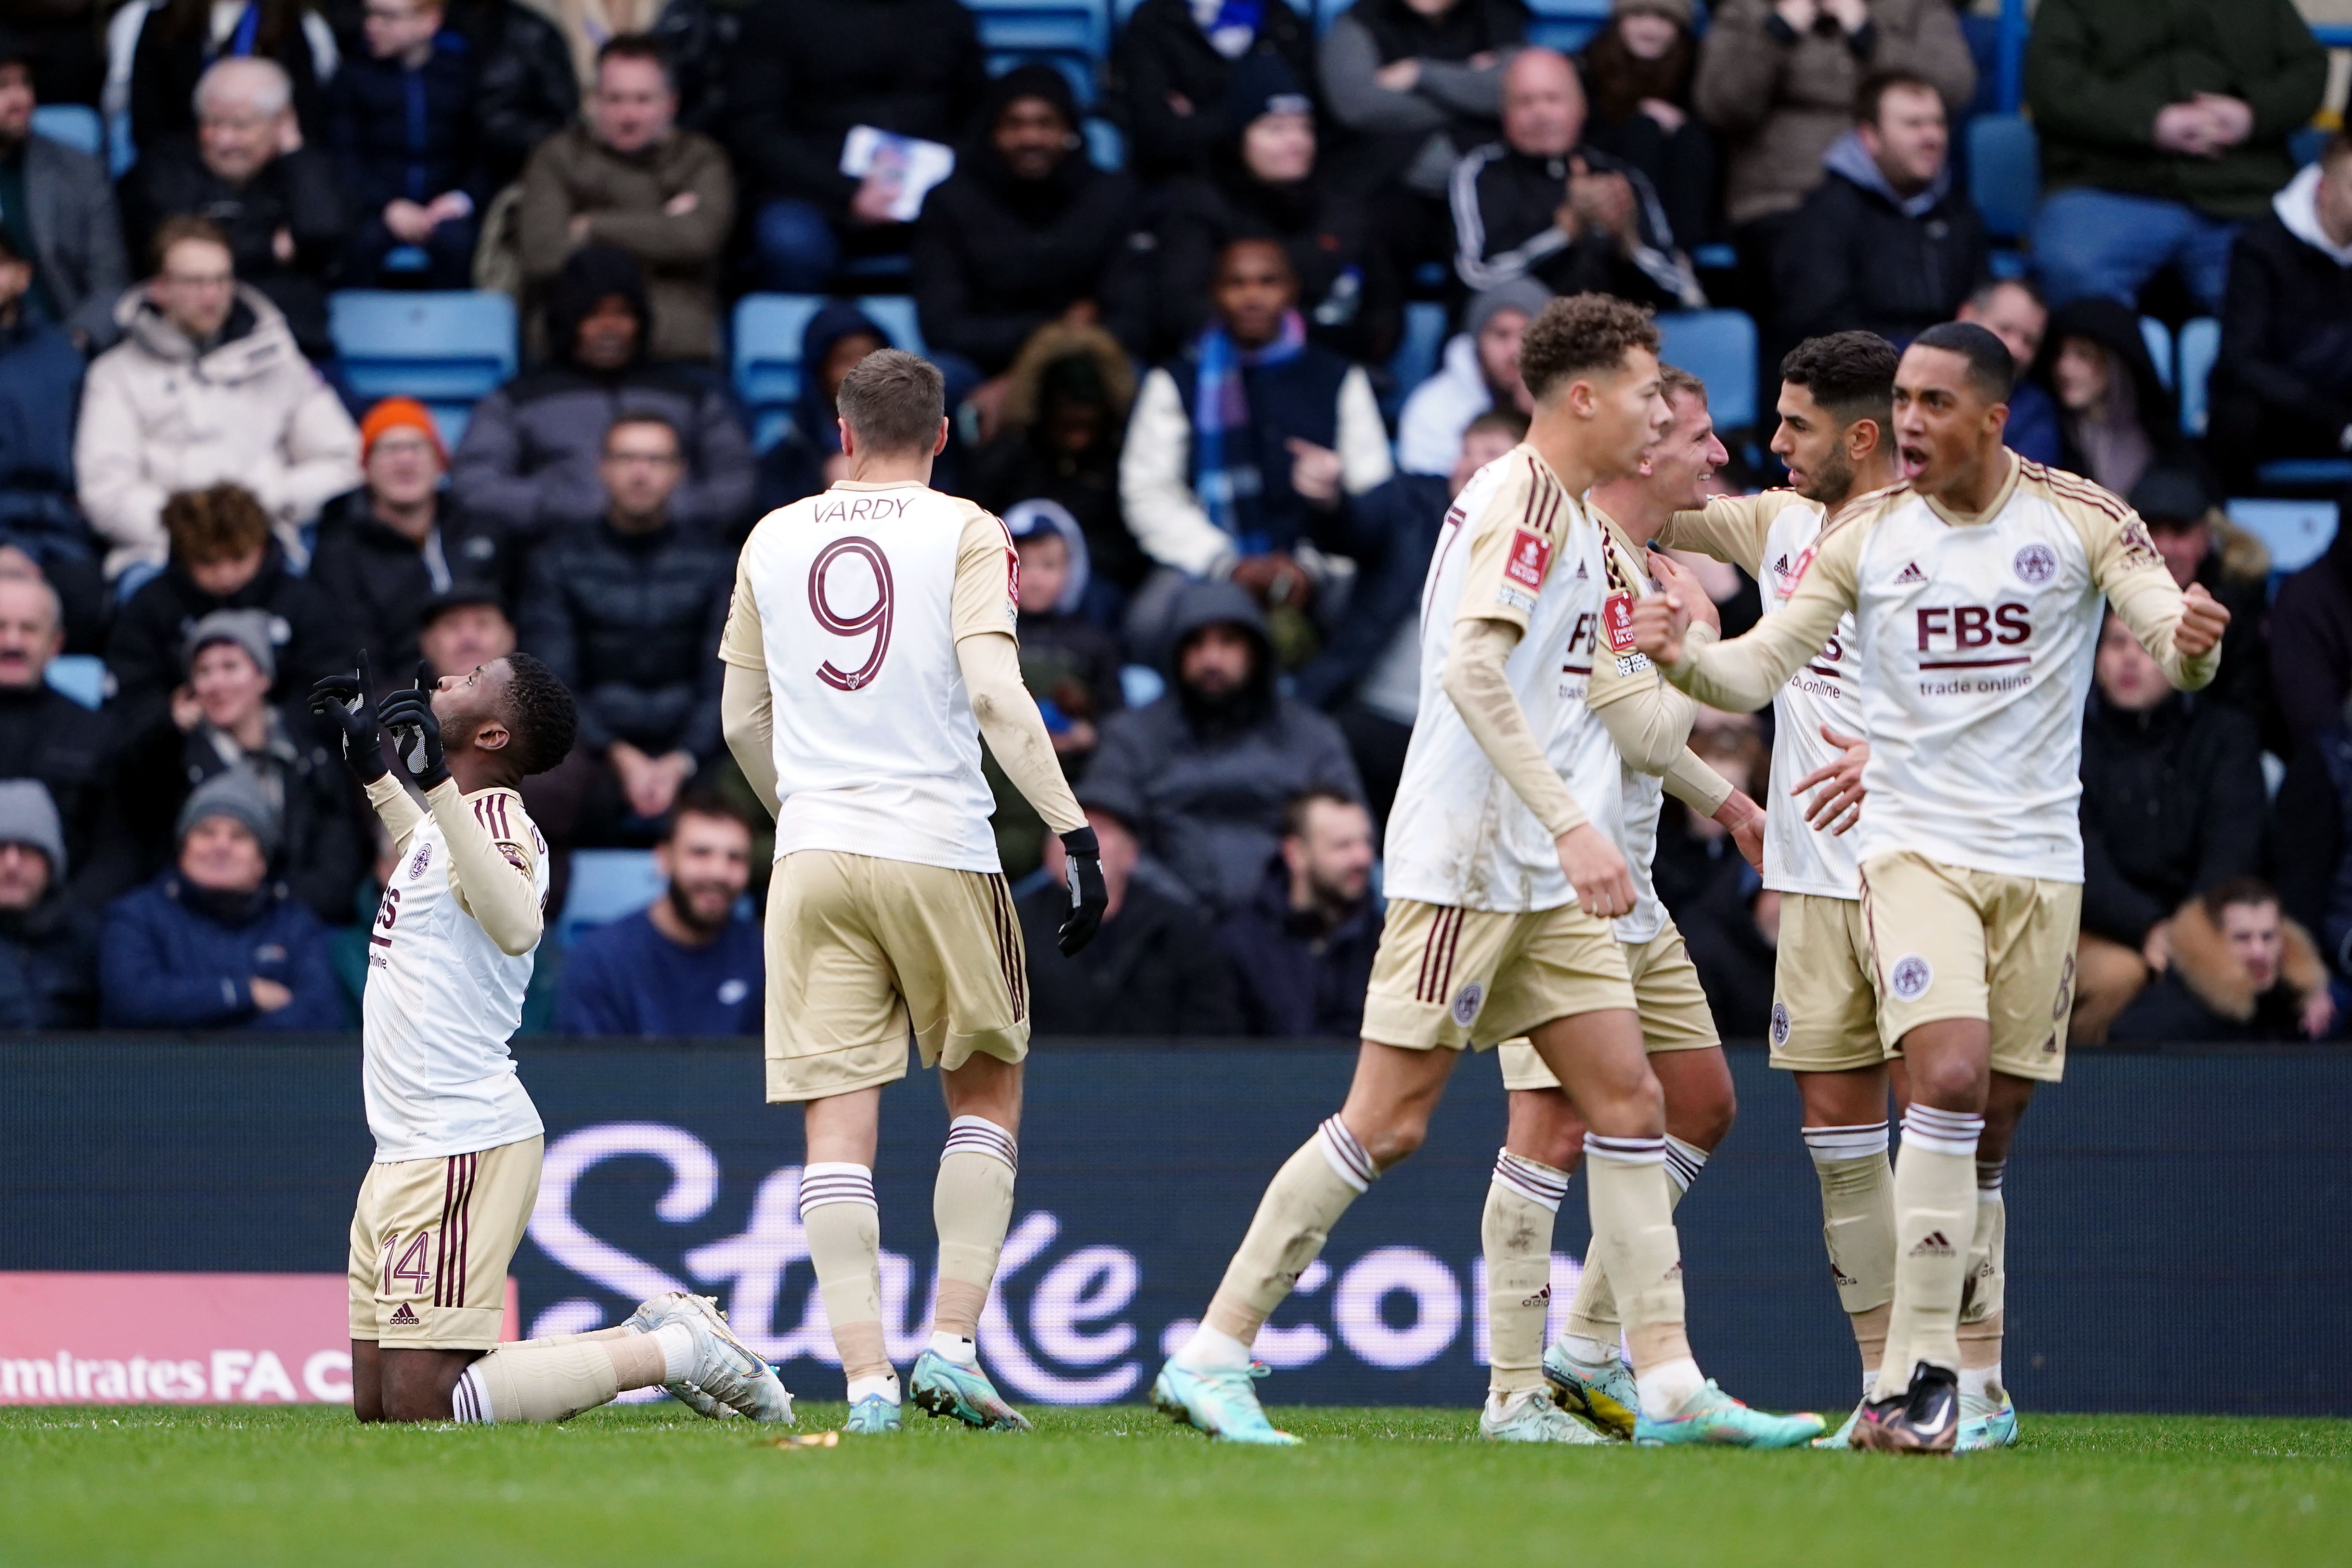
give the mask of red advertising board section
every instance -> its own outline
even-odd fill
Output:
[[[191,1404],[350,1402],[348,1284],[341,1274],[274,1274],[0,1272],[0,1404],[186,1403]],[[507,1283],[502,1339],[520,1338],[519,1292],[513,1281]]]

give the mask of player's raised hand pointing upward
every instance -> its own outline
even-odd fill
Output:
[[[2231,617],[2228,608],[2213,599],[2201,583],[2192,582],[2185,591],[2182,616],[2172,635],[2175,651],[2187,657],[2200,657],[2219,645]]]

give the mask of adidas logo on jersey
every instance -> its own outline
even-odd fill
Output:
[[[1952,1257],[1956,1250],[1943,1232],[1938,1230],[1930,1232],[1919,1239],[1908,1255],[1914,1258],[1929,1257]]]
[[[1908,563],[1894,580],[1895,586],[1900,586],[1923,583],[1928,580],[1915,561]]]
[[[415,1326],[420,1321],[407,1301],[402,1301],[388,1321],[393,1326]]]
[[[1790,575],[1789,558],[1784,551],[1773,563],[1771,569],[1776,577],[1784,580]]]
[[[1579,559],[1574,580],[1586,581],[1590,580],[1587,565],[1583,560]]]

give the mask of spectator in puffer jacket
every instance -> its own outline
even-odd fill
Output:
[[[1502,79],[1502,139],[1469,152],[1452,172],[1450,190],[1456,242],[1455,272],[1467,288],[1486,289],[1523,277],[1534,277],[1556,293],[1606,292],[1658,308],[1699,308],[1706,303],[1647,174],[1583,142],[1587,105],[1572,63],[1555,50],[1528,47],[1514,57]]]
[[[279,825],[257,782],[234,770],[214,779],[191,795],[179,818],[176,863],[149,884],[114,902],[106,912],[100,946],[100,1016],[106,1028],[326,1031],[343,1028],[345,1018],[326,929],[312,912],[268,876]]]
[[[499,190],[516,179],[531,150],[577,119],[581,89],[562,33],[548,18],[519,0],[450,0],[446,16],[446,26],[466,39],[474,67],[474,113],[479,150],[489,188]]]
[[[862,178],[840,172],[845,140],[856,126],[953,147],[963,137],[988,88],[988,72],[971,12],[954,0],[757,0],[747,10],[727,94],[734,109],[729,142],[754,220],[755,246],[766,287],[783,292],[822,291],[843,256],[904,252],[912,229],[891,214],[899,186],[883,166]]]
[[[97,1023],[98,922],[95,914],[67,897],[64,888],[69,866],[57,810],[46,789],[35,779],[0,779],[0,1030],[87,1029]]]
[[[625,34],[610,38],[601,49],[587,120],[542,143],[525,170],[518,224],[519,247],[526,278],[534,288],[545,288],[576,248],[608,244],[631,253],[643,269],[651,312],[648,353],[654,360],[706,362],[717,352],[719,255],[735,224],[734,182],[724,152],[711,138],[677,127],[677,97],[659,47],[644,34]]]
[[[119,814],[146,857],[142,874],[150,875],[171,860],[175,845],[174,822],[188,796],[206,780],[233,769],[249,775],[265,795],[281,829],[275,869],[290,892],[329,925],[345,925],[354,917],[353,894],[367,864],[359,813],[363,809],[336,747],[301,699],[274,706],[268,699],[277,664],[268,614],[253,609],[214,612],[201,619],[185,641],[186,685],[175,693],[169,711],[124,747],[117,788]]]
[[[1825,179],[1806,199],[1774,262],[1780,305],[1779,337],[1789,343],[1847,329],[1869,330],[1901,346],[1927,327],[1954,319],[1988,269],[1984,228],[1970,200],[1955,187],[1945,107],[1933,83],[1911,74],[1880,71],[1865,80],[1857,98],[1854,127],[1824,155]]]
[[[353,655],[337,607],[314,582],[291,573],[255,499],[235,485],[220,485],[205,491],[175,494],[164,507],[163,522],[172,544],[169,565],[128,599],[118,614],[106,654],[113,691],[109,708],[126,736],[138,734],[163,716],[184,678],[184,639],[202,618],[220,610],[254,610],[267,616],[277,667],[270,700],[283,705],[307,694],[312,682],[339,668],[350,669]]]
[[[390,397],[371,409],[361,424],[363,487],[332,504],[323,515],[309,577],[336,607],[347,649],[367,649],[380,689],[408,685],[419,654],[419,627],[427,604],[462,583],[505,592],[509,565],[501,533],[494,525],[459,515],[442,489],[448,457],[431,413],[413,399]]]
[[[2352,137],[2338,131],[2318,162],[2303,170],[2272,198],[2271,210],[2244,226],[2232,246],[2219,353],[2212,378],[2209,448],[2233,487],[2246,485],[2260,461],[2282,458],[2340,457],[2352,450]]]
[[[1087,613],[1107,624],[1114,622],[1127,594],[1141,581],[1149,566],[1121,514],[1118,483],[1122,438],[1136,393],[1136,370],[1122,347],[1100,328],[1055,326],[1034,335],[1009,372],[997,435],[974,456],[971,497],[1000,517],[1026,501],[1052,501],[1076,520],[1083,533],[1087,568]]]
[[[2283,914],[2277,894],[2258,877],[2231,880],[2188,904],[2172,922],[2174,963],[2117,1020],[2110,1037],[2117,1041],[2213,1042],[2324,1040],[2335,1037],[2337,1014],[2326,966],[2309,932]]]
[[[1276,59],[1301,83],[1313,78],[1315,34],[1306,19],[1284,0],[1231,3],[1221,0],[1143,0],[1120,26],[1112,48],[1105,100],[1126,131],[1129,166],[1139,179],[1151,183],[1202,170],[1216,147],[1239,134],[1250,110],[1228,98],[1234,77],[1252,61]]]
[[[647,302],[642,270],[626,251],[602,245],[583,246],[569,256],[550,290],[546,308],[551,362],[519,376],[478,403],[453,462],[453,494],[461,509],[502,525],[513,544],[523,549],[571,528],[593,527],[606,513],[607,497],[599,475],[606,431],[622,413],[655,414],[685,434],[685,470],[667,505],[668,518],[682,529],[724,538],[748,524],[756,469],[747,438],[724,392],[686,370],[646,363]]]
[[[1371,819],[1361,804],[1328,790],[1310,790],[1286,808],[1279,858],[1269,866],[1250,901],[1227,917],[1218,929],[1218,942],[1235,968],[1245,1029],[1253,1035],[1353,1040],[1360,1036],[1365,998],[1381,925],[1381,904],[1370,895],[1370,873],[1376,857]]]
[[[655,415],[638,414],[617,420],[607,434],[603,471],[609,499],[604,521],[550,542],[534,559],[519,625],[520,646],[541,658],[574,694],[579,708],[578,754],[602,762],[605,771],[590,781],[578,833],[601,838],[634,817],[640,838],[656,830],[687,779],[721,758],[720,666],[716,654],[731,598],[734,560],[724,544],[680,530],[667,512],[684,465],[678,432]]]
[[[281,549],[304,559],[301,530],[327,501],[359,483],[359,434],[338,397],[300,353],[278,309],[258,292],[238,287],[228,246],[217,227],[203,218],[179,218],[158,231],[158,275],[122,298],[115,315],[127,338],[94,361],[86,381],[75,445],[75,467],[82,509],[107,547],[106,574],[116,579],[128,568],[162,566],[169,549],[163,511],[168,496],[233,481],[258,501]]]
[[[443,0],[373,0],[364,13],[365,53],[343,62],[328,88],[328,138],[356,222],[343,277],[345,287],[377,287],[384,256],[396,246],[420,247],[430,261],[424,272],[404,272],[399,278],[409,286],[441,289],[469,288],[481,209],[493,193],[481,156],[473,108],[477,72],[464,36],[444,26]]]
[[[1249,595],[1231,582],[1189,583],[1175,595],[1171,621],[1170,690],[1150,705],[1107,719],[1084,783],[1135,803],[1134,821],[1142,846],[1213,911],[1231,910],[1247,901],[1278,847],[1285,811],[1293,797],[1318,787],[1360,800],[1362,789],[1340,731],[1331,719],[1276,690],[1274,653],[1265,619]]]
[[[1114,298],[1115,265],[1125,256],[1135,224],[1136,191],[1126,174],[1097,170],[1086,154],[1076,106],[1066,78],[1053,65],[1021,65],[992,82],[952,176],[929,196],[917,228],[913,256],[913,288],[927,349],[949,373],[952,390],[975,383],[985,433],[992,435],[1003,390],[1003,376],[1027,339],[1047,324],[1105,325],[1134,351],[1143,349],[1148,335],[1141,308]]]
[[[294,131],[283,72],[268,60],[230,58],[208,69],[201,89],[198,128],[148,145],[121,185],[124,226],[132,254],[150,257],[163,223],[173,216],[197,215],[215,223],[228,241],[240,279],[269,298],[284,314],[296,340],[311,359],[324,361],[335,352],[328,331],[327,292],[335,286],[359,215],[341,187],[335,159],[313,141],[286,149]]]
[[[2250,716],[2199,694],[2175,693],[2125,625],[2110,615],[2102,630],[2095,658],[2095,692],[2084,723],[2080,804],[2084,873],[2071,1040],[2098,1043],[2125,1006],[2170,962],[2172,916],[2190,898],[2261,869],[2266,814],[2256,727]]]
[[[1017,906],[1029,960],[1031,1020],[1036,1033],[1052,1036],[1227,1037],[1242,1033],[1234,976],[1197,903],[1141,856],[1135,827],[1139,810],[1132,798],[1091,783],[1079,787],[1078,800],[1097,836],[1108,904],[1097,937],[1076,957],[1063,960],[1055,951],[1055,931],[1066,914],[1066,862],[1058,837],[1045,839],[1045,883],[1020,900]]]

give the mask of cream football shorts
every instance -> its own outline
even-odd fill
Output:
[[[350,1234],[349,1286],[351,1338],[387,1349],[487,1350],[500,1343],[508,1269],[534,1210],[544,1139],[535,1136],[478,1152],[372,1165],[362,1182]]]
[[[1669,920],[1661,934],[1645,943],[1622,945],[1646,1051],[1655,1053],[1719,1047],[1721,1040],[1697,974],[1678,928]],[[1500,1067],[1507,1090],[1541,1090],[1559,1087],[1558,1080],[1525,1037],[1505,1040],[1498,1049]]]
[[[1874,1067],[1900,1054],[1883,1041],[1878,1023],[1876,994],[1871,978],[1869,939],[1859,900],[1787,892],[1781,896],[1773,1001],[1769,1025],[1769,1064],[1796,1071],[1839,1071]]]
[[[772,1103],[814,1100],[896,1082],[905,1076],[910,1037],[926,1067],[959,1068],[976,1052],[1019,1063],[1026,1055],[1029,1034],[1024,949],[1013,902],[1003,876],[830,851],[797,851],[777,862],[771,883],[766,924],[766,1098]]]
[[[2026,1079],[2054,1082],[2063,1076],[2066,1031],[2073,997],[2082,885],[1954,867],[1906,851],[1873,857],[1862,866],[1863,899],[1882,1039],[1891,1046],[1922,1024],[1955,1019],[1984,1019],[1990,1029],[1990,1064],[1996,1071]]]
[[[1393,898],[1389,904],[1365,1005],[1363,1037],[1403,1049],[1456,1049],[1520,1035],[1556,1019],[1635,1005],[1624,956],[1608,923],[1572,905],[1528,913],[1486,912]]]

